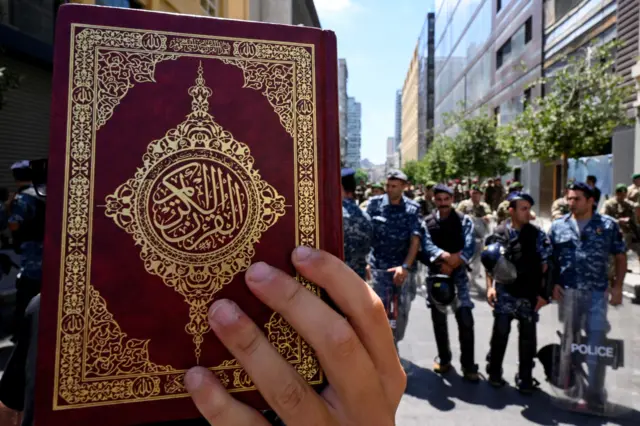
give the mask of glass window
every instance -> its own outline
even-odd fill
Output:
[[[531,20],[531,16],[513,35],[510,39],[505,42],[496,53],[496,67],[498,69],[512,58],[516,58],[522,54],[526,46],[531,40],[532,35]]]
[[[492,4],[490,0],[486,0],[471,25],[465,33],[463,39],[466,47],[468,61],[472,59],[479,53],[481,49],[486,43],[490,36],[493,17],[492,16]]]
[[[490,89],[492,84],[491,67],[492,51],[487,51],[473,66],[469,71],[466,78],[467,88],[466,94],[467,100],[467,105],[472,106],[486,96]]]

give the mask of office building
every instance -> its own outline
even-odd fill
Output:
[[[397,149],[397,145],[396,141],[394,137],[387,137],[386,152],[385,173],[390,170],[399,168],[399,154]]]
[[[401,164],[406,164],[407,161],[414,161],[422,158],[426,152],[427,147],[431,139],[431,131],[434,121],[434,68],[435,62],[434,53],[435,17],[434,13],[428,13],[412,56],[403,87],[402,94],[401,109],[402,107],[400,154]]]
[[[0,68],[4,67],[20,76],[22,80],[21,87],[4,92],[5,101],[0,110],[0,181],[0,187],[13,187],[9,166],[17,160],[47,158],[49,149],[49,137],[53,51],[53,37],[56,17],[59,6],[65,2],[58,0],[0,0],[0,39],[4,50],[0,54]],[[321,27],[313,0],[89,0],[70,0],[71,3],[93,4],[107,6],[142,9],[238,19]]]
[[[394,142],[394,146],[392,150],[397,151],[401,143],[402,123],[402,90],[397,90],[395,100],[395,121]]]
[[[348,97],[347,108],[347,153],[346,162],[348,167],[356,168],[360,168],[361,150],[361,118],[362,114],[361,109],[361,104],[356,101],[354,97]]]
[[[347,126],[348,104],[347,86],[348,74],[346,59],[340,58],[338,61],[338,95],[339,117],[339,127],[340,149],[340,157],[342,162],[346,164],[347,152]]]

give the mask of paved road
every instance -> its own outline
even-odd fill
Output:
[[[552,389],[547,383],[543,383],[541,391],[532,396],[523,396],[510,386],[497,390],[483,382],[476,385],[463,382],[457,372],[449,373],[444,379],[432,372],[433,360],[437,353],[429,312],[422,297],[418,295],[413,303],[405,339],[399,345],[400,354],[408,376],[408,386],[398,411],[397,426],[452,425],[470,426],[495,425],[640,425],[640,306],[627,303],[621,308],[610,312],[612,327],[623,330],[627,337],[626,367],[615,372],[608,371],[607,381],[617,381],[620,389],[617,400],[634,409],[626,417],[610,420],[567,412],[555,407],[551,400]],[[484,358],[488,347],[493,319],[490,309],[481,298],[479,293],[475,293],[476,361],[484,372],[485,365]],[[557,312],[556,305],[544,307],[538,330],[539,347],[559,341],[556,335]],[[514,323],[504,366],[505,372],[504,377],[511,385],[517,369],[517,328]],[[454,316],[449,316],[454,365],[459,370],[459,348]],[[533,374],[539,381],[545,382],[541,366],[538,362]],[[617,337],[612,330],[610,337]]]

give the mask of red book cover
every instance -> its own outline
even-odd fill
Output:
[[[264,261],[297,276],[290,262],[291,251],[298,245],[312,246],[342,256],[342,229],[340,200],[336,41],[333,33],[319,29],[93,6],[67,5],[60,7],[56,30],[46,235],[37,364],[36,425],[128,425],[199,417],[182,383],[185,371],[196,364],[210,368],[234,397],[259,409],[268,408],[247,374],[210,330],[205,316],[214,299],[230,298],[252,317],[275,347],[310,384],[321,389],[326,380],[313,351],[286,321],[256,299],[244,284],[244,272],[252,262]],[[298,276],[299,282],[321,297],[326,297],[318,287]]]

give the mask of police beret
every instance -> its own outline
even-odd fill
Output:
[[[348,176],[353,175],[357,172],[352,168],[342,168],[341,173],[341,177],[345,177]]]
[[[27,160],[23,160],[16,162],[11,166],[11,170],[28,169],[30,168],[30,162]]]
[[[575,190],[582,191],[585,195],[587,198],[592,197],[594,197],[593,189],[590,186],[583,182],[575,182],[570,186],[569,190]]]
[[[625,184],[621,183],[620,183],[616,185],[616,192],[627,192],[627,186]]]
[[[391,170],[387,175],[388,180],[389,179],[393,179],[405,181],[405,182],[408,181],[408,177],[402,171],[398,170]]]
[[[442,184],[439,184],[434,187],[434,194],[443,193],[450,194],[448,195],[453,195],[453,191],[448,187]]]
[[[636,173],[632,175],[632,179],[634,179],[634,180],[638,178],[640,178],[640,173]]]
[[[372,189],[384,189],[384,186],[380,183],[373,183],[371,186]]]
[[[519,181],[513,181],[509,186],[509,190],[511,191],[521,189],[523,188],[522,182],[521,184]]]
[[[528,201],[532,207],[535,203],[532,197],[528,193],[524,192],[513,192],[507,197],[507,201],[511,202],[509,203],[513,203],[519,200],[524,200]]]

